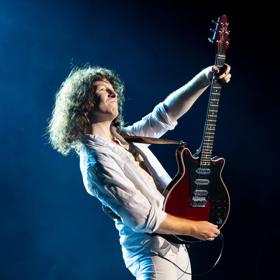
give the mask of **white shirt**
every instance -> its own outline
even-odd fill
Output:
[[[151,236],[149,233],[155,232],[167,214],[162,210],[164,198],[160,191],[170,183],[171,179],[165,170],[146,144],[134,144],[142,156],[149,171],[156,183],[151,182],[134,158],[124,147],[116,143],[111,143],[105,139],[94,135],[86,135],[83,140],[80,150],[80,167],[82,174],[85,187],[89,194],[95,197],[105,206],[112,210],[121,219],[115,219],[115,225],[119,232],[123,255],[126,266],[129,267],[139,258],[148,254],[151,250],[160,251],[163,255],[165,250],[169,250],[171,245],[166,240],[159,236]],[[152,112],[134,124],[123,129],[126,134],[159,138],[169,130],[173,130],[177,122],[170,119],[164,107],[163,103],[159,103]],[[205,69],[191,81],[190,90],[196,91],[201,89],[205,90],[209,84],[208,78],[209,70]],[[124,141],[123,138],[117,135],[120,141]]]
[[[96,197],[104,206],[108,207],[122,219],[114,221],[119,232],[121,245],[125,262],[128,267],[137,258],[141,256],[141,252],[152,249],[157,250],[151,239],[161,237],[153,237],[144,233],[151,233],[155,231],[166,217],[166,213],[162,210],[164,198],[156,187],[145,174],[130,152],[120,145],[111,143],[99,136],[88,135],[83,139],[84,143],[80,150],[80,166],[84,184],[88,193]],[[142,119],[131,126],[124,128],[124,132],[131,135],[137,135],[160,138],[167,131],[174,128],[177,122],[171,122],[162,102],[155,107],[153,111]],[[165,170],[146,144],[134,144],[142,156],[150,172],[157,183],[158,188],[163,189],[167,186],[171,179]]]

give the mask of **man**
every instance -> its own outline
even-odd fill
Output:
[[[203,240],[214,240],[220,233],[217,226],[206,221],[194,221],[176,217],[163,212],[163,202],[164,198],[161,193],[171,180],[169,176],[147,145],[127,143],[122,136],[129,135],[145,136],[158,138],[175,127],[179,118],[186,113],[197,99],[210,85],[213,75],[218,76],[221,82],[229,82],[231,77],[229,65],[225,64],[220,70],[215,66],[206,68],[199,73],[188,83],[169,95],[166,99],[155,107],[152,112],[139,121],[130,126],[123,127],[122,120],[123,85],[119,78],[110,70],[98,67],[90,67],[74,69],[63,83],[56,97],[56,101],[49,127],[50,139],[53,147],[63,154],[68,154],[71,149],[75,149],[80,155],[80,166],[86,190],[101,202],[106,212],[115,220],[115,224],[119,232],[123,255],[126,266],[137,279],[155,279],[160,280],[191,279],[191,267],[187,251],[183,245],[174,244],[164,239],[160,234],[188,235]]]

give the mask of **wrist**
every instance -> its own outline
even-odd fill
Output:
[[[197,229],[196,222],[192,220],[187,219],[189,220],[186,220],[186,222],[188,225],[188,230],[187,235],[194,236],[197,231]]]

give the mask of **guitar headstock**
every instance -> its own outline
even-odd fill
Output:
[[[226,15],[221,15],[223,16],[219,17],[217,21],[211,21],[215,24],[215,28],[213,30],[211,27],[210,31],[214,33],[213,34],[212,38],[209,38],[209,41],[214,44],[215,43],[217,50],[218,53],[221,54],[226,54],[227,49],[229,45],[229,35],[230,31],[228,30],[228,26],[229,24]]]

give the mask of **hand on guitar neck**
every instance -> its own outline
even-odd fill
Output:
[[[220,68],[216,67],[218,66],[213,66],[212,69],[211,69],[214,74],[216,78],[219,83],[224,84],[229,83],[230,80],[232,75],[231,74],[230,72],[231,68],[229,64],[224,63],[222,67]]]
[[[218,226],[211,223],[207,221],[198,221],[187,219],[182,218],[167,214],[165,219],[160,225],[156,232],[156,233],[160,234],[177,235],[185,235],[193,237],[200,240],[206,241],[213,241],[220,233]]]

